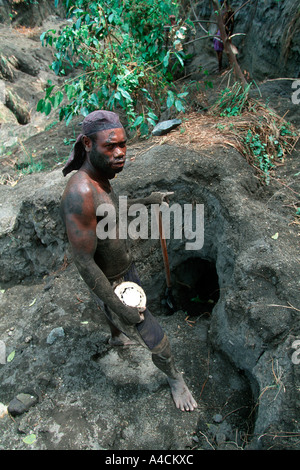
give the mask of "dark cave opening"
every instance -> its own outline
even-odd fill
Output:
[[[173,284],[172,291],[177,307],[186,312],[189,316],[210,315],[219,298],[219,281],[215,263],[208,260],[195,257],[186,260],[177,266],[172,273],[172,282]]]

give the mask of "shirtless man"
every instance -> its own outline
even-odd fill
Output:
[[[137,340],[151,352],[153,363],[166,374],[176,407],[183,411],[193,411],[197,405],[182,377],[175,367],[168,339],[157,321],[147,309],[140,309],[124,305],[114,292],[114,286],[125,279],[139,282],[136,271],[132,265],[132,258],[126,239],[98,239],[96,231],[98,221],[96,213],[98,206],[104,203],[113,204],[118,215],[118,201],[109,182],[124,168],[126,156],[126,135],[117,115],[107,111],[95,111],[87,116],[82,123],[82,134],[78,137],[72,153],[63,171],[64,176],[72,170],[77,170],[68,181],[62,200],[61,209],[76,266],[83,279],[98,299],[104,303],[106,318],[110,327],[112,345],[123,345],[128,343],[129,339]],[[148,203],[161,203],[164,196],[160,193],[154,193],[141,202]]]

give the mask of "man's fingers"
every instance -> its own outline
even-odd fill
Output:
[[[164,194],[162,202],[163,204],[167,204],[168,207],[169,205],[169,196],[173,195],[175,193],[173,192],[168,192]]]
[[[138,310],[140,315],[140,319],[139,323],[143,321],[144,321],[145,318],[144,317],[143,313],[146,309],[146,307],[138,307]]]
[[[152,203],[161,203],[159,204],[166,203],[167,205],[167,202],[163,200],[174,194],[174,192],[162,192],[156,191],[158,192],[152,192],[151,195],[152,199]]]
[[[174,194],[174,192],[167,192],[165,193],[161,193],[165,196],[163,197],[169,196]]]
[[[144,316],[141,312],[140,317],[140,321],[138,323],[142,322],[143,320],[144,322]]]

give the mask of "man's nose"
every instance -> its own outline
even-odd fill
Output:
[[[120,147],[116,147],[115,149],[114,156],[116,158],[121,158],[125,156],[126,152],[126,150],[125,149]]]

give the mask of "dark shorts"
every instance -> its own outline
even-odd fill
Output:
[[[213,39],[214,50],[217,52],[222,52],[224,48],[222,40],[221,40],[219,31],[218,31],[217,35],[218,36]]]
[[[109,320],[119,329],[128,336],[132,336],[136,337],[136,332],[142,341],[151,352],[159,353],[163,349],[166,342],[166,336],[162,328],[156,318],[151,313],[147,307],[143,313],[144,319],[141,323],[137,324],[130,328],[126,326],[118,325],[115,324],[111,310],[105,305],[105,313]],[[116,282],[114,281],[113,285],[123,282],[128,281],[134,282],[142,287],[137,271],[133,263],[132,265],[124,276]]]

